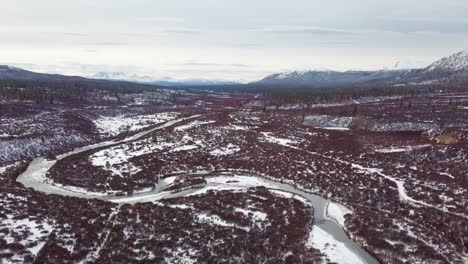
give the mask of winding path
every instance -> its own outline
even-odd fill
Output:
[[[228,178],[242,177],[248,181],[238,181],[210,182],[206,185],[202,187],[175,192],[164,191],[164,188],[168,186],[170,181],[162,181],[163,184],[154,190],[139,192],[132,195],[124,196],[117,196],[100,193],[93,193],[86,190],[69,186],[61,186],[54,183],[46,177],[48,170],[54,166],[57,161],[72,155],[86,151],[136,140],[152,132],[172,126],[184,121],[200,117],[199,115],[189,117],[176,119],[165,123],[161,125],[136,134],[125,139],[117,141],[108,141],[80,148],[58,156],[56,160],[50,161],[42,157],[34,159],[29,165],[25,172],[18,176],[17,181],[21,183],[26,187],[48,194],[52,194],[90,199],[97,199],[104,200],[119,204],[128,203],[139,203],[196,194],[204,189],[245,189],[256,186],[264,186],[271,190],[283,192],[302,197],[304,201],[311,205],[314,209],[314,224],[313,228],[318,227],[316,230],[324,231],[327,235],[332,237],[336,243],[341,244],[350,252],[354,260],[349,259],[347,263],[359,263],[374,264],[379,262],[358,244],[351,239],[337,222],[326,216],[326,208],[330,201],[320,196],[296,189],[293,185],[276,182],[261,176],[244,176],[228,174],[222,176]]]

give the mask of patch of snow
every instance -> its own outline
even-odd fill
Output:
[[[0,167],[0,175],[4,173],[9,169],[16,166],[19,163],[12,163],[14,164],[10,164]]]
[[[305,116],[303,124],[310,126],[317,128],[323,128],[328,129],[339,130],[337,129],[343,130],[347,129],[353,120],[353,117],[341,117],[326,115],[313,115],[309,116]]]
[[[279,190],[274,190],[270,189],[270,192],[275,193],[273,194],[279,195],[286,198],[299,200],[300,201],[305,204],[310,205],[310,201],[309,201],[303,197],[299,195],[292,193]]]
[[[250,216],[250,214],[252,218],[257,221],[265,221],[267,217],[267,214],[263,212],[248,210],[241,208],[235,208],[235,212],[239,212],[245,215],[246,216]]]
[[[174,205],[171,204],[167,205],[168,207],[178,209],[184,209],[182,210],[189,209],[194,209],[194,207],[193,206],[189,206],[184,204],[176,204]]]
[[[314,226],[311,231],[307,242],[306,246],[317,249],[321,252],[324,253],[331,262],[343,264],[355,264],[364,263],[363,261],[342,243],[335,240],[335,238],[317,226]]]
[[[437,125],[433,123],[413,122],[394,122],[390,123],[386,122],[377,122],[377,123],[372,130],[375,131],[379,132],[390,131],[429,131],[429,130],[437,128]]]
[[[171,152],[185,151],[190,150],[196,149],[199,147],[196,145],[182,145],[184,146],[177,147],[171,150]]]
[[[393,147],[380,149],[376,149],[375,152],[382,153],[393,153],[404,152],[408,152],[413,150],[426,148],[431,146],[430,144],[426,144],[424,145],[411,146],[399,147]]]
[[[225,156],[233,154],[239,151],[240,151],[240,147],[239,147],[236,145],[229,143],[227,146],[223,147],[210,151],[210,155],[215,156]]]
[[[199,121],[197,120],[184,125],[179,126],[175,128],[175,131],[183,131],[196,127],[203,125],[215,123],[217,121]]]
[[[133,174],[139,172],[141,169],[137,167],[132,163],[128,162],[131,158],[154,152],[160,150],[166,149],[174,146],[175,143],[160,141],[154,142],[150,139],[145,139],[123,145],[114,146],[97,152],[90,156],[90,160],[93,166],[103,167],[105,169],[111,171],[113,175],[123,176],[125,174]]]
[[[353,213],[352,212],[352,211],[342,205],[334,203],[328,203],[326,207],[326,216],[335,221],[343,228],[345,227],[345,215]]]
[[[438,174],[443,175],[453,179],[454,179],[456,178],[452,175],[448,173],[442,172]]]
[[[228,223],[228,222],[222,219],[217,215],[210,215],[203,213],[201,213],[196,215],[196,221],[200,223],[202,223],[220,226],[225,227],[233,227],[244,230],[245,231],[249,231],[249,228],[238,226],[232,223]]]
[[[252,127],[240,125],[232,125],[228,127],[231,128],[234,130],[240,130],[247,131],[251,129]]]
[[[167,251],[166,252],[164,259],[164,263],[173,264],[193,264],[197,263],[196,257],[200,255],[200,253],[196,250],[192,248],[187,248],[187,244],[182,247],[170,248],[163,248]],[[165,256],[169,254],[169,257]]]
[[[5,228],[10,230],[9,234],[4,236],[3,239],[8,243],[18,242],[26,247],[33,255],[37,255],[37,254],[44,245],[48,236],[53,230],[53,226],[44,220],[32,220],[27,218],[23,219],[12,219],[7,216],[7,219],[3,219],[0,225],[1,229]],[[20,241],[16,241],[15,237],[21,237]],[[36,243],[36,246],[29,246],[30,243]],[[25,236],[19,236],[16,234],[28,234]]]
[[[284,146],[289,147],[292,145],[294,145],[300,143],[299,141],[290,139],[281,138],[273,136],[271,132],[261,132],[262,136],[261,140],[271,143],[280,145]]]
[[[0,138],[17,137],[14,135],[13,135],[6,133],[2,133],[1,135],[0,133]]]
[[[345,131],[350,130],[349,128],[345,127],[323,127],[323,129],[330,130]]]
[[[154,125],[160,124],[168,121],[177,118],[178,113],[170,112],[166,112],[164,113],[160,113],[149,115],[145,115],[125,116],[121,115],[117,116],[110,116],[102,117],[94,121],[97,128],[100,133],[109,136],[115,136],[119,134],[124,132],[135,131]]]

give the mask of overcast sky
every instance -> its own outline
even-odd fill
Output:
[[[378,69],[401,61],[405,64],[423,66],[443,56],[468,48],[468,0],[289,0],[285,1],[271,0],[85,0],[74,1],[53,0],[0,0],[0,63],[20,66],[27,69],[68,74],[91,75],[99,71],[123,71],[129,74],[148,75],[156,78],[171,77],[179,79],[190,78],[241,80],[250,81],[278,71],[324,68],[340,70],[355,69]]]

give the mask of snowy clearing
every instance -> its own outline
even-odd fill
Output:
[[[145,128],[149,126],[156,125],[177,118],[178,114],[171,112],[161,113],[149,115],[145,115],[125,116],[121,115],[112,117],[102,117],[94,121],[97,128],[100,133],[109,136],[115,136],[121,133],[131,131],[136,131]]]

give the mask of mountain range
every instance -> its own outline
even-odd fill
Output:
[[[57,82],[66,80],[73,81],[81,81],[86,80],[86,78],[77,76],[67,76],[56,74],[50,74],[40,73],[29,71],[19,68],[6,65],[0,65],[0,79],[6,80],[29,81],[33,80],[40,81],[55,81]]]
[[[401,65],[380,70],[372,71],[362,71],[356,70],[348,71],[318,70],[284,72],[272,74],[259,81],[251,83],[247,86],[298,86],[319,87],[342,86],[391,86],[424,85],[468,84],[468,50],[464,50],[439,60],[424,68],[420,69],[401,69]],[[148,76],[128,75],[122,72],[99,72],[92,76],[87,78],[76,76],[67,76],[56,74],[50,74],[38,73],[10,66],[0,65],[0,80],[4,80],[8,79],[13,80],[31,81],[31,80],[60,82],[67,81],[105,82],[120,81],[142,84],[147,84],[163,86],[177,86],[181,87],[196,86],[201,86],[206,87],[211,86],[234,85],[237,83],[231,82],[214,80],[198,79],[194,79],[178,80],[170,78],[164,78],[156,80]]]
[[[196,79],[184,79],[180,80],[167,77],[156,79],[149,76],[142,76],[134,74],[128,75],[122,72],[100,72],[88,78],[104,80],[115,80],[135,82],[141,83],[158,85],[167,86],[204,86],[219,85],[223,85],[238,84],[235,82],[226,81],[220,80]]]
[[[262,85],[285,86],[315,86],[319,87],[353,85],[391,85],[395,86],[414,85],[445,84],[453,84],[468,83],[468,49],[441,59],[422,69],[401,69],[397,67],[374,71],[343,71],[345,72],[326,70],[298,71],[276,73],[268,76],[253,84]]]

